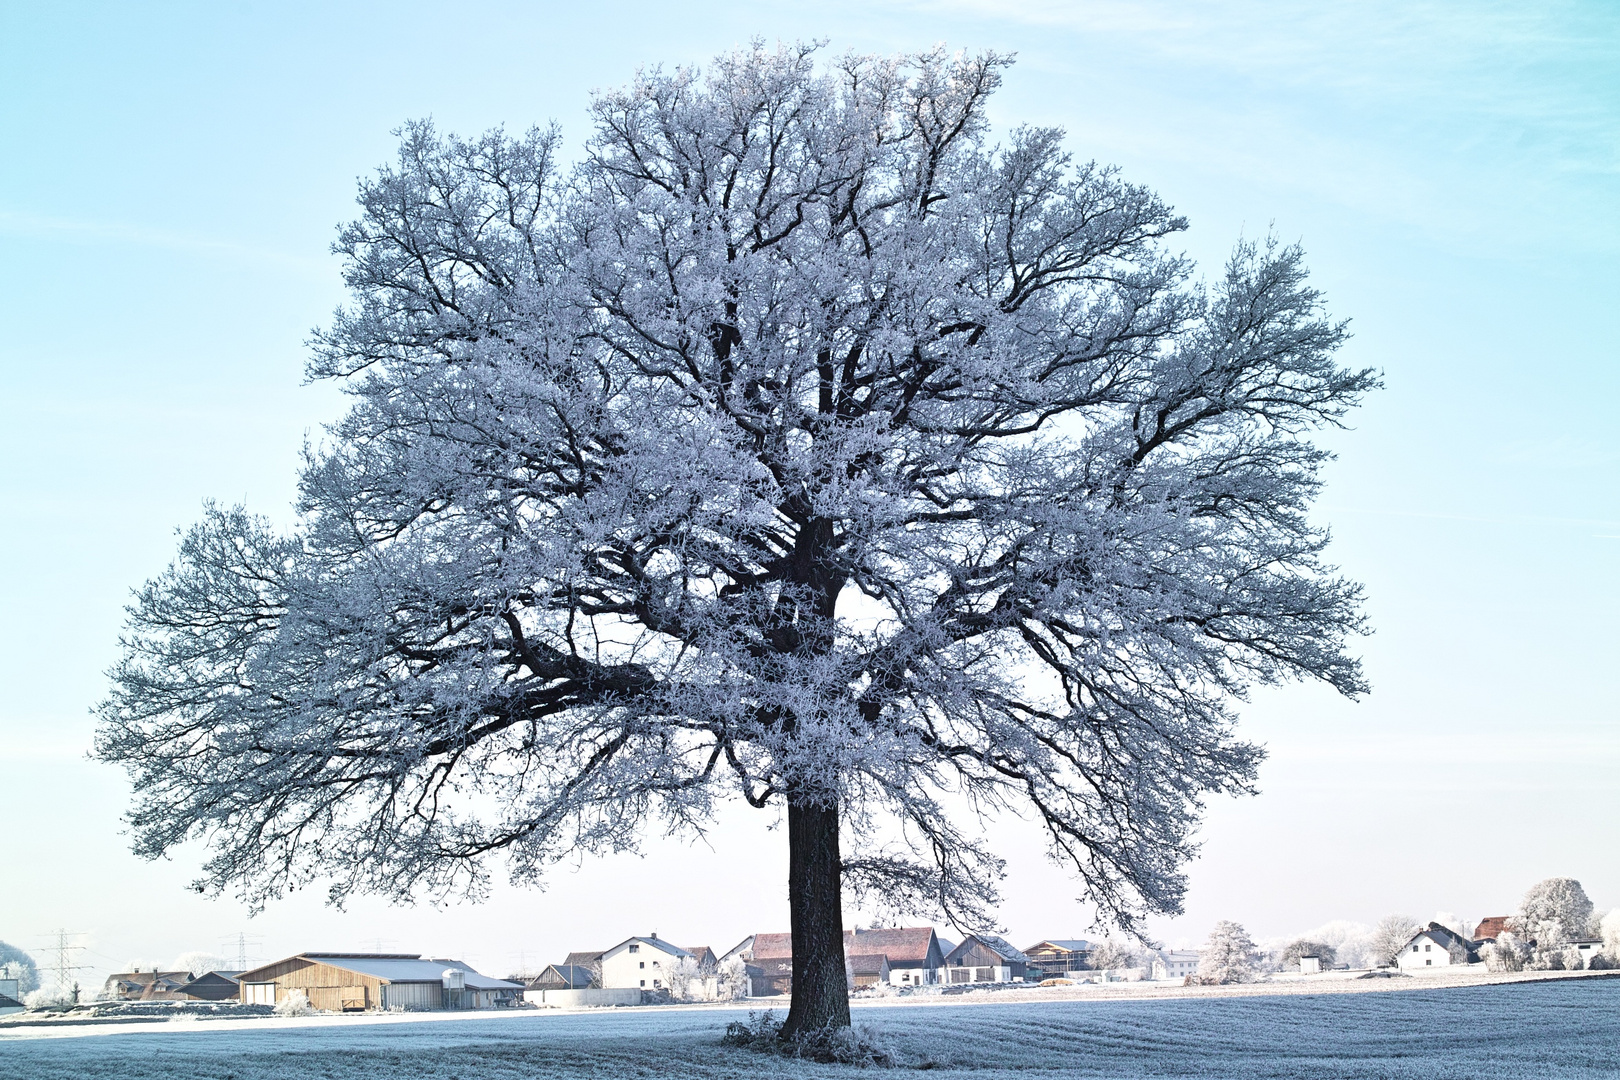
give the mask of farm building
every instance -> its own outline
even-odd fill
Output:
[[[514,1004],[523,990],[522,984],[483,976],[461,961],[427,958],[415,954],[320,953],[309,952],[241,973],[238,978],[241,988],[240,1001],[251,1004],[278,1004],[294,991],[302,991],[314,1008],[326,1011],[481,1009]]]
[[[850,955],[845,958],[852,986],[858,989],[889,982],[891,972],[886,955],[879,954]]]
[[[203,974],[187,983],[181,990],[184,997],[191,1000],[224,1001],[234,1001],[239,999],[240,989],[237,977],[241,972],[225,970],[215,970]]]
[[[1473,936],[1476,941],[1495,940],[1501,933],[1510,929],[1511,916],[1495,916],[1482,919],[1475,929]]]
[[[1005,940],[993,935],[969,935],[962,943],[954,947],[945,958],[948,982],[953,983],[1002,982],[1023,981],[1029,964],[1029,957]]]
[[[1062,977],[1070,972],[1087,970],[1092,947],[1089,941],[1082,939],[1047,939],[1023,950],[1028,958],[1028,964],[1045,977]]]
[[[591,968],[584,966],[564,963],[550,965],[538,976],[526,984],[525,990],[587,989],[597,985],[597,981]]]

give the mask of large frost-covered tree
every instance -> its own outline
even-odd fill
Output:
[[[1594,906],[1580,882],[1572,878],[1556,877],[1543,880],[1530,888],[1523,898],[1512,923],[1521,936],[1534,938],[1541,950],[1590,936],[1599,931],[1599,927],[1593,925]]]
[[[133,774],[136,850],[154,857],[197,835],[212,847],[200,885],[260,900],[322,877],[334,896],[479,888],[498,854],[522,882],[564,854],[631,848],[649,826],[697,830],[725,797],[786,810],[795,993],[786,1033],[848,1023],[840,900],[849,888],[983,926],[1001,867],[972,829],[973,814],[1008,810],[1033,817],[1108,923],[1179,910],[1192,832],[1209,793],[1250,791],[1261,751],[1234,735],[1232,703],[1254,684],[1309,677],[1355,696],[1364,684],[1343,643],[1359,626],[1357,589],[1321,561],[1326,534],[1306,519],[1324,458],[1310,431],[1336,423],[1376,378],[1334,364],[1345,330],[1326,316],[1295,247],[1245,241],[1207,287],[1165,242],[1185,225],[1155,193],[1067,154],[1059,130],[1018,128],[992,142],[984,112],[1007,63],[997,55],[819,60],[813,47],[753,48],[720,57],[707,71],[649,72],[592,102],[593,129],[576,166],[562,168],[555,131],[462,140],[409,124],[397,162],[360,186],[360,215],[338,239],[352,300],[316,338],[311,376],[343,382],[354,406],[304,465],[297,528],[284,533],[241,510],[210,509],[168,570],[137,593],[97,748]]]
[[[1255,981],[1260,975],[1258,950],[1244,927],[1233,921],[1223,920],[1215,924],[1204,947],[1200,952],[1196,978],[1201,982],[1211,984],[1241,983]]]

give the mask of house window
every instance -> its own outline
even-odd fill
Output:
[[[1419,946],[1415,944],[1411,947],[1413,953],[1419,952]]]
[[[628,952],[633,953],[639,953],[639,944],[633,944],[628,947]]]
[[[638,965],[640,969],[645,969],[646,965],[646,963],[641,961]]]
[[[655,960],[654,962],[653,960],[653,965],[655,968],[660,967],[660,962]]]
[[[639,985],[644,988],[646,984],[645,980],[640,980]]]
[[[1425,952],[1431,951],[1431,946],[1427,944],[1423,946]]]
[[[1432,965],[1432,959],[1426,959],[1425,962],[1426,966]]]

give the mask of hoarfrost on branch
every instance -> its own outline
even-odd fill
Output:
[[[1296,246],[1246,240],[1207,287],[1166,243],[1186,225],[1155,193],[1067,153],[1058,129],[1019,127],[992,141],[984,113],[1007,62],[996,56],[845,57],[819,67],[814,47],[753,48],[720,57],[707,72],[653,70],[595,100],[581,163],[563,169],[556,130],[454,139],[421,122],[405,126],[397,162],[361,184],[359,217],[339,234],[351,301],[315,339],[311,377],[342,381],[354,405],[305,458],[297,527],[285,533],[241,509],[209,508],[168,571],[139,590],[101,720],[97,753],[133,774],[135,847],[154,858],[197,835],[212,851],[199,887],[237,890],[254,903],[321,878],[333,897],[481,888],[496,853],[525,881],[565,854],[631,849],[649,825],[700,831],[719,798],[839,808],[848,886],[896,893],[969,924],[986,925],[1001,863],[949,805],[1032,816],[1107,921],[1131,929],[1143,914],[1179,911],[1194,828],[1210,793],[1251,791],[1262,751],[1234,736],[1232,705],[1253,685],[1306,677],[1356,696],[1364,681],[1343,643],[1361,628],[1357,590],[1321,559],[1327,533],[1306,519],[1326,455],[1309,435],[1340,418],[1377,379],[1333,362],[1346,330],[1326,315]],[[899,821],[905,842],[866,851],[859,840],[873,820]]]

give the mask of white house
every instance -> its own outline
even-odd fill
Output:
[[[1428,928],[1420,931],[1411,938],[1396,957],[1397,967],[1403,971],[1419,971],[1478,962],[1473,943],[1440,924],[1431,922]]]
[[[653,936],[649,937],[633,937],[603,952],[600,959],[600,985],[607,989],[634,988],[649,990],[670,989],[672,971],[681,960],[695,960],[694,953]]]
[[[1197,972],[1200,954],[1197,950],[1167,950],[1157,954],[1152,963],[1151,977],[1155,980],[1182,979]]]

